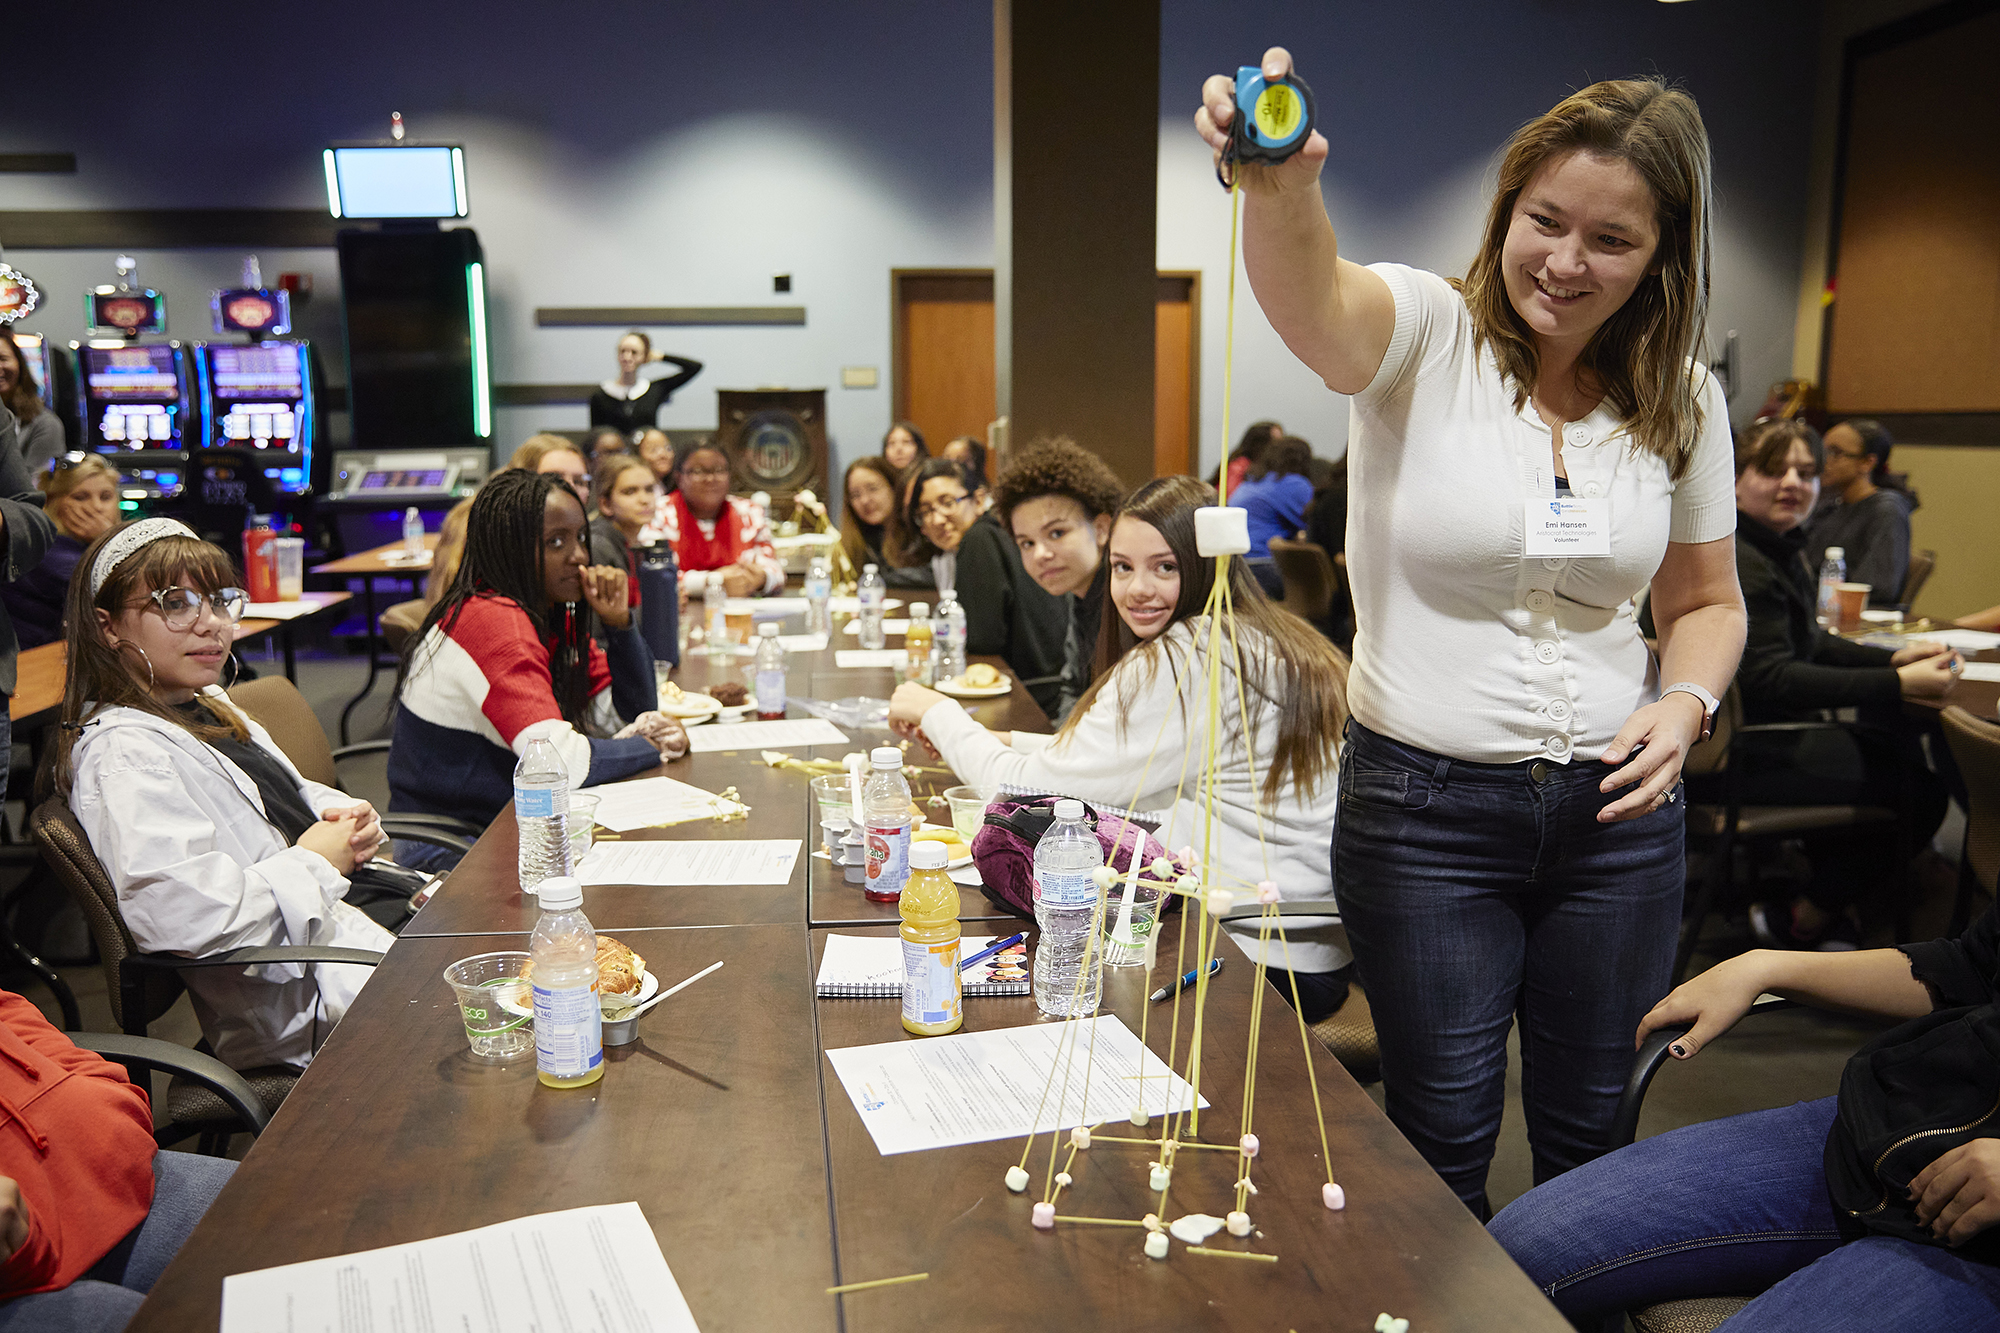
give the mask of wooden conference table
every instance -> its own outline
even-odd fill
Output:
[[[894,918],[803,852],[789,884],[756,888],[590,888],[585,903],[594,923],[633,946],[669,982],[723,959],[727,966],[640,1020],[638,1042],[608,1049],[605,1079],[584,1091],[541,1088],[530,1062],[495,1067],[470,1055],[443,968],[461,957],[524,945],[532,914],[516,892],[512,814],[504,813],[404,933],[139,1312],[134,1328],[214,1330],[225,1275],[451,1233],[541,1211],[634,1199],[640,1203],[701,1329],[1368,1329],[1385,1309],[1423,1330],[1563,1330],[1566,1324],[1328,1054],[1314,1052],[1334,1166],[1350,1206],[1333,1214],[1318,1202],[1324,1172],[1295,1016],[1273,996],[1263,1006],[1256,1127],[1266,1146],[1251,1211],[1262,1239],[1211,1238],[1211,1247],[1278,1254],[1275,1264],[1192,1255],[1177,1243],[1168,1261],[1144,1259],[1137,1229],[1060,1224],[1052,1234],[1029,1226],[1047,1147],[1027,1196],[1008,1193],[1001,1177],[1021,1153],[1021,1139],[881,1157],[823,1051],[902,1040],[897,1000],[815,999],[812,982],[829,925],[888,934]],[[692,755],[663,771],[714,792],[733,785],[753,809],[749,819],[636,831],[623,838],[801,837],[813,846],[806,775],[770,768],[752,750]],[[1208,1003],[1203,1140],[1235,1141],[1255,971],[1227,945]],[[1074,1166],[1079,1214],[1136,1218],[1146,1211],[1144,1147],[1100,1144]],[[790,692],[814,698],[888,694],[890,672],[839,670],[831,652],[793,654]],[[1226,1209],[1233,1154],[1187,1152],[1174,1199],[1185,1208]],[[1040,1021],[1031,999],[973,999],[966,1004],[966,1031],[990,1031]],[[1144,974],[1117,970],[1107,976],[1106,1009],[1140,1030]],[[1012,695],[974,709],[987,725],[1047,729],[1018,683]],[[961,900],[977,934],[1009,930],[973,888]],[[832,1296],[826,1287],[919,1272],[929,1280]],[[695,660],[675,673],[688,689],[738,670]],[[786,753],[832,758],[882,737],[862,731],[847,744]],[[1154,1009],[1148,1044],[1169,1055],[1164,1006]],[[1176,970],[1170,925],[1156,979]],[[948,773],[922,773],[919,790],[953,785]]]

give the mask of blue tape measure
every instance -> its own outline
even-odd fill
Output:
[[[1266,78],[1258,67],[1239,67],[1236,79],[1236,115],[1231,125],[1231,160],[1282,162],[1303,146],[1315,125],[1314,98],[1305,81],[1294,74],[1273,81]]]

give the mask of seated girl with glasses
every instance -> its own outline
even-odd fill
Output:
[[[682,596],[703,594],[711,579],[720,581],[726,595],[735,597],[769,595],[783,588],[784,566],[777,556],[766,517],[746,499],[729,495],[732,472],[725,451],[712,441],[703,441],[689,450],[679,461],[679,484],[660,507],[657,522],[665,539],[673,546],[681,574]]]
[[[1065,644],[1070,613],[1063,600],[1044,591],[1026,571],[1015,539],[994,513],[981,513],[977,497],[978,482],[960,465],[944,458],[924,459],[910,476],[906,502],[907,530],[916,534],[906,559],[928,559],[939,592],[954,591],[967,616],[966,654],[1002,656],[1046,714],[1054,715],[1061,710]]]
[[[535,739],[550,740],[566,769],[572,790],[640,773],[687,751],[681,724],[657,712],[654,665],[628,600],[626,570],[591,565],[582,504],[559,477],[508,469],[490,479],[473,500],[458,577],[427,616],[406,657],[388,769],[392,811],[446,815],[484,827],[511,803],[517,759]],[[401,848],[403,863],[433,870],[453,859],[439,848]],[[593,619],[606,629],[603,646],[592,638]]]
[[[70,586],[67,622],[68,673],[60,739],[51,756],[53,788],[65,798],[116,888],[122,918],[140,952],[200,956],[245,946],[312,945],[385,950],[394,938],[345,900],[355,868],[375,856],[383,838],[371,805],[302,777],[261,726],[238,710],[217,685],[247,599],[227,555],[175,520],[151,517],[116,529],[92,542]],[[240,1070],[283,1063],[303,1067],[371,973],[367,966],[316,964],[201,968],[183,974],[198,1019],[218,1058]]]
[[[1216,579],[1216,562],[1196,552],[1194,511],[1215,504],[1215,492],[1192,477],[1164,477],[1139,488],[1117,511],[1108,543],[1109,584],[1094,681],[1055,736],[988,732],[955,701],[910,682],[892,696],[889,722],[901,735],[922,735],[961,780],[990,794],[1003,784],[1163,815],[1159,836],[1167,846],[1202,846],[1209,831],[1198,789],[1206,779],[1191,758],[1215,749],[1209,875],[1254,901],[1256,883],[1272,880],[1285,900],[1316,901],[1334,898],[1328,847],[1336,808],[1336,749],[1345,719],[1346,659],[1305,622],[1267,602],[1239,558],[1227,562],[1235,625],[1222,657],[1220,734],[1207,735],[1210,622],[1205,610]],[[1271,981],[1290,1002],[1295,979],[1302,1015],[1312,1023],[1336,1011],[1346,999],[1351,958],[1339,922],[1324,917],[1286,918],[1285,941],[1260,945],[1253,922],[1229,926],[1232,936],[1252,957],[1263,947]],[[1250,713],[1246,739],[1242,700]]]

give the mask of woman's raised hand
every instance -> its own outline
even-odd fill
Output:
[[[628,601],[626,572],[613,566],[589,566],[580,571],[585,599],[608,630],[622,631],[630,625],[631,611]]]
[[[1317,180],[1329,151],[1328,141],[1315,129],[1303,147],[1284,163],[1238,163],[1235,170],[1245,193],[1277,193],[1296,188],[1317,188]],[[1230,142],[1232,124],[1237,113],[1235,79],[1229,75],[1211,75],[1202,86],[1202,103],[1194,118],[1197,131],[1210,146],[1218,165]],[[1272,47],[1264,55],[1260,66],[1267,80],[1280,77],[1292,72],[1292,59],[1285,48]]]

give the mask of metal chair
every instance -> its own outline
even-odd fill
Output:
[[[1353,984],[1341,1009],[1308,1027],[1316,1039],[1327,1048],[1358,1083],[1365,1085],[1381,1081],[1379,1044],[1367,997],[1358,984]],[[1277,904],[1280,916],[1340,918],[1336,903],[1323,901],[1284,901]],[[1263,915],[1262,905],[1245,904],[1232,909],[1220,919],[1225,923],[1255,921]]]
[[[1711,737],[1692,748],[1683,767],[1684,776],[1694,780],[1719,779],[1723,798],[1718,802],[1690,802],[1686,815],[1689,838],[1709,842],[1712,859],[1682,924],[1672,977],[1673,985],[1683,980],[1703,923],[1726,887],[1732,887],[1737,844],[1865,825],[1885,826],[1892,831],[1909,820],[1908,801],[1897,807],[1842,805],[1744,805],[1740,792],[1745,764],[1741,743],[1745,737],[1766,734],[1798,734],[1813,731],[1844,731],[1893,743],[1894,738],[1879,729],[1855,723],[1807,722],[1743,725],[1740,689],[1733,682],[1722,701]]]
[[[1942,730],[1966,784],[1970,802],[1960,862],[1959,883],[1948,934],[1958,936],[1969,923],[1975,894],[1981,892],[1991,897],[2000,895],[2000,725],[1979,718],[1959,705],[1945,707],[1941,715]]]
[[[200,958],[141,953],[122,918],[114,884],[64,800],[53,797],[34,809],[29,824],[54,875],[81,907],[103,961],[113,1017],[127,1036],[143,1039],[150,1024],[174,1004],[184,987],[183,973],[193,968],[311,962],[378,963],[383,955],[371,951],[317,946],[285,946],[235,949]],[[166,1100],[167,1121],[155,1131],[161,1147],[199,1134],[201,1151],[218,1154],[238,1127],[261,1129],[261,1123],[247,1113],[241,1088],[225,1096],[208,1080],[181,1074],[172,1079]],[[302,1073],[285,1064],[237,1071],[252,1098],[268,1119]],[[145,1067],[156,1067],[145,1048],[133,1048],[129,1057],[106,1051],[111,1058],[130,1059],[135,1082]]]

